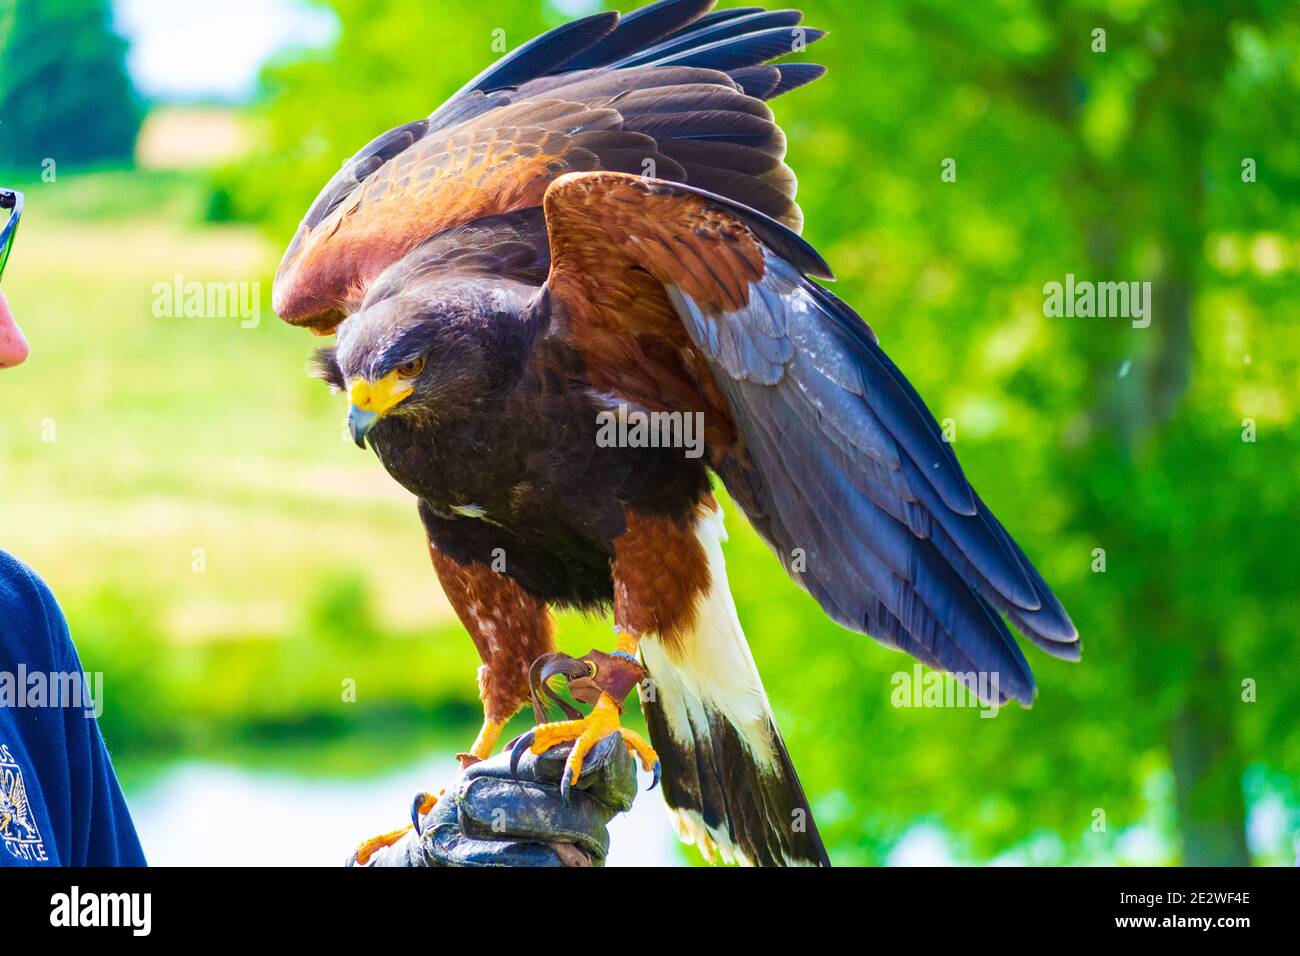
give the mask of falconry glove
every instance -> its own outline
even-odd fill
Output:
[[[427,816],[419,835],[412,829],[400,841],[373,854],[368,866],[427,867],[474,866],[603,866],[609,847],[607,824],[618,814],[631,808],[638,784],[633,760],[617,733],[598,742],[587,755],[581,777],[564,800],[560,786],[570,746],[556,747],[540,755],[525,753],[512,776],[510,750],[472,765],[460,773]],[[347,865],[356,866],[355,856]]]

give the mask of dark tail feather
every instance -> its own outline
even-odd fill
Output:
[[[735,726],[719,711],[710,712],[704,727],[693,727],[690,741],[679,740],[671,728],[661,702],[642,700],[642,707],[652,742],[662,762],[664,795],[682,841],[696,845],[707,858],[758,866],[831,865],[801,785],[775,723],[768,723],[778,761],[769,766],[761,766]]]
[[[697,521],[696,534],[709,560],[710,588],[698,603],[694,632],[669,645],[654,637],[641,643],[641,654],[650,680],[642,686],[642,706],[652,743],[661,758],[664,796],[683,841],[697,845],[707,858],[760,866],[830,865],[802,787],[773,718],[755,664],[738,621],[728,587],[721,548],[724,533],[720,510],[705,508]]]

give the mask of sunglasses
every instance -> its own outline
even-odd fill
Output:
[[[20,218],[22,213],[24,202],[23,194],[17,191],[0,188],[0,216],[5,210],[9,211],[7,221],[0,229],[0,277],[3,277],[4,270],[14,243]]]

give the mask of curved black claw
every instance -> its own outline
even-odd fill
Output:
[[[531,730],[516,739],[511,749],[510,766],[511,775],[513,779],[518,779],[517,771],[519,763],[524,753],[531,747],[535,740],[535,732]]]
[[[571,782],[573,774],[567,764],[563,770],[563,774],[560,786],[560,792],[563,803],[567,806],[570,804]]]
[[[656,760],[652,768],[653,778],[652,782],[647,789],[648,792],[656,788],[660,783],[662,774],[662,766],[661,761]]]
[[[428,801],[429,797],[426,792],[422,791],[416,794],[413,798],[411,806],[411,818],[413,827],[417,836],[422,835],[420,809]]]
[[[559,652],[552,652],[536,658],[530,667],[529,678],[530,692],[535,718],[539,724],[547,722],[547,705],[558,707],[570,721],[580,719],[582,714],[554,692],[550,685],[550,679],[556,676],[564,676],[572,691],[574,682],[585,679],[589,680],[593,673],[590,665],[583,661]]]

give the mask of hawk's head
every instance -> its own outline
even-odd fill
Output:
[[[494,394],[517,375],[526,347],[523,336],[527,298],[520,290],[474,278],[462,278],[399,291],[381,298],[371,297],[338,327],[337,347],[320,351],[317,361],[321,376],[349,396],[349,431],[359,447],[364,447],[366,437],[385,417],[398,416],[435,421],[472,402]]]

